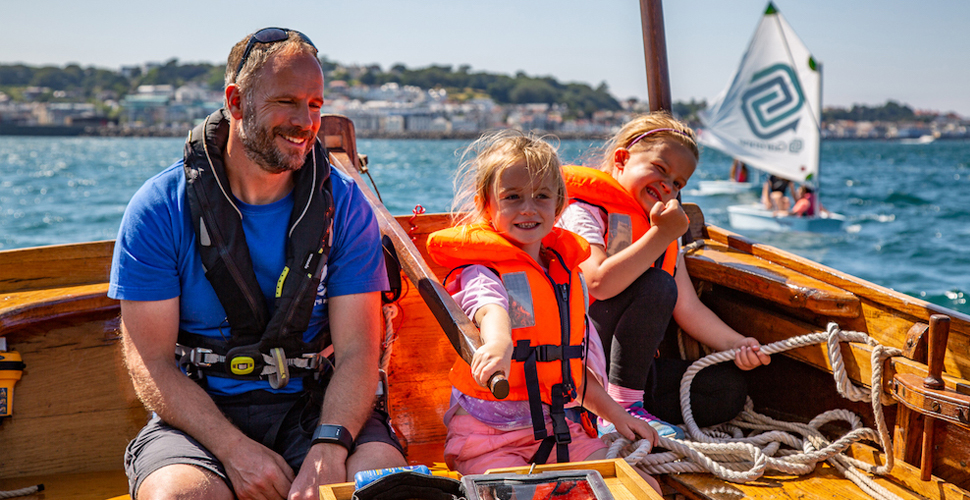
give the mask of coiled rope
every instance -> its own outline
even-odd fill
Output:
[[[38,485],[22,488],[16,490],[0,491],[0,499],[4,499],[13,498],[20,496],[24,496],[33,494],[44,490],[44,484],[38,484]]]
[[[840,409],[823,412],[806,424],[780,421],[753,411],[753,403],[749,398],[742,413],[728,423],[703,430],[696,425],[690,403],[690,388],[694,377],[701,369],[715,364],[735,360],[735,349],[711,354],[693,363],[684,374],[680,388],[681,404],[688,440],[679,440],[660,437],[656,446],[670,451],[650,454],[651,444],[644,439],[634,444],[615,433],[604,437],[609,445],[608,458],[623,456],[627,462],[649,474],[693,472],[709,472],[724,480],[740,483],[761,478],[768,469],[794,475],[810,474],[819,461],[827,461],[847,478],[876,500],[900,498],[878,484],[860,471],[881,475],[888,473],[894,465],[893,449],[882,408],[883,404],[892,404],[892,399],[882,400],[883,365],[886,359],[902,354],[900,349],[883,346],[864,333],[841,330],[835,322],[828,324],[827,331],[795,337],[762,346],[761,351],[769,355],[820,343],[827,343],[827,351],[838,391],[844,397],[853,401],[871,402],[877,429],[863,427],[860,417],[847,410]],[[864,343],[872,347],[872,371],[871,388],[868,392],[851,384],[840,349],[840,342]],[[864,439],[879,442],[887,458],[884,465],[874,465],[850,457],[842,453],[853,443]],[[818,430],[828,422],[846,421],[852,429],[834,442],[829,442]],[[745,437],[742,429],[752,431]]]

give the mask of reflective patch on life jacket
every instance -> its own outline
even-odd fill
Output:
[[[621,251],[631,245],[633,241],[631,216],[628,214],[614,213],[610,213],[608,221],[607,244],[606,252],[609,257]]]
[[[588,288],[584,275],[581,271],[577,272],[579,279],[582,288],[584,300],[584,310],[587,315],[589,312],[589,306],[590,304]]]
[[[536,321],[531,290],[526,272],[522,271],[503,274],[501,277],[509,296],[509,313],[511,324],[511,328],[523,328],[535,326]]]

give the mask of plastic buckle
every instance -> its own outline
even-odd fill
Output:
[[[541,345],[536,347],[537,351],[537,361],[545,362],[563,359],[562,358],[563,351],[562,346],[548,344],[550,345]]]
[[[301,358],[309,360],[308,364],[304,368],[311,371],[317,371],[321,365],[321,361],[322,353],[318,352],[316,353],[304,353]]]
[[[225,367],[227,373],[235,378],[244,377],[247,379],[251,377],[261,375],[260,371],[265,364],[264,358],[254,346],[241,346],[229,350],[225,357]]]
[[[389,395],[388,393],[389,385],[387,376],[384,370],[379,369],[379,381],[376,393],[375,409],[384,413],[388,413],[388,399]]]
[[[189,362],[193,365],[201,367],[209,367],[213,364],[205,361],[208,354],[212,354],[214,352],[210,349],[197,347],[193,348],[188,352]]]
[[[289,368],[284,350],[279,347],[270,349],[271,365],[276,369],[275,373],[270,373],[268,381],[273,389],[280,389],[286,386],[290,379]]]

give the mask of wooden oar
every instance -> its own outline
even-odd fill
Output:
[[[359,166],[354,127],[349,119],[340,115],[323,115],[318,136],[331,154],[331,163],[354,180],[372,206],[382,233],[391,239],[403,270],[411,282],[415,284],[419,292],[459,355],[470,364],[476,351],[482,344],[480,332],[439,282],[434,274],[404,230],[368,186],[358,172]],[[508,395],[509,387],[505,374],[500,371],[492,374],[488,382],[488,388],[496,398],[503,399]]]

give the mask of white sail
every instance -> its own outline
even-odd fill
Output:
[[[717,149],[758,169],[795,181],[817,183],[820,138],[821,78],[819,69],[809,51],[777,9],[770,2],[739,67],[728,86],[700,116],[703,126],[699,134],[702,144]]]

